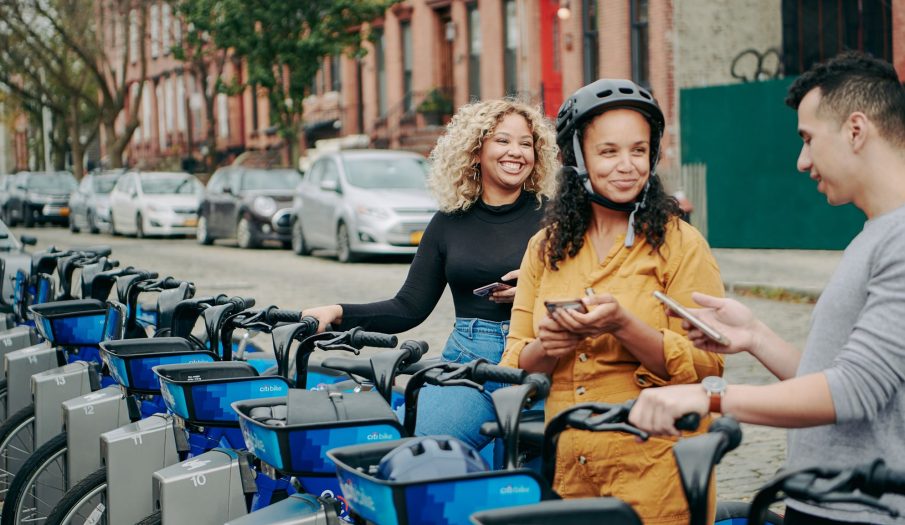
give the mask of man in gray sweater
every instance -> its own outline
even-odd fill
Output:
[[[689,325],[689,336],[700,349],[723,353],[750,352],[781,381],[767,386],[728,385],[720,378],[706,378],[702,384],[645,389],[631,413],[630,422],[654,433],[676,435],[674,420],[687,412],[731,414],[742,422],[790,428],[787,469],[818,466],[847,468],[882,457],[891,468],[905,469],[905,329],[905,91],[892,65],[857,53],[846,53],[815,67],[797,79],[790,88],[787,103],[798,111],[798,131],[803,141],[797,169],[810,175],[832,206],[852,203],[868,216],[862,232],[849,244],[839,265],[814,308],[811,329],[802,353],[754,317],[750,310],[737,301],[696,294],[692,298],[704,308],[695,310],[696,315],[729,338],[730,346],[720,345]],[[785,523],[897,523],[888,514],[857,504],[810,504],[790,499]],[[905,496],[887,495],[880,500],[905,515]]]

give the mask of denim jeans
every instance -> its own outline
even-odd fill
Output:
[[[477,449],[484,447],[491,439],[479,433],[481,424],[496,419],[490,393],[502,385],[494,383],[486,385],[483,393],[469,387],[440,387],[428,385],[422,388],[419,395],[415,435],[451,435]],[[466,363],[480,358],[497,365],[502,355],[509,329],[509,321],[495,322],[472,318],[458,318],[443,350],[442,359],[449,362]]]

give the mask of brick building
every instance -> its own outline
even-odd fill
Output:
[[[823,1],[781,0],[403,0],[370,25],[376,42],[366,44],[368,54],[359,60],[344,56],[326,58],[304,102],[303,146],[321,138],[365,134],[374,146],[408,148],[427,154],[441,130],[419,106],[433,91],[449,99],[452,109],[474,99],[516,94],[541,105],[552,118],[564,97],[582,85],[599,77],[628,77],[651,88],[663,108],[668,123],[662,169],[671,170],[678,164],[679,123],[678,102],[682,88],[740,82],[731,65],[748,49],[754,49],[766,64],[771,49],[776,51],[776,61],[786,61],[786,73],[837,52],[837,47],[861,47],[888,57],[905,77],[905,0]],[[169,51],[182,30],[166,1],[148,0],[148,34],[142,41],[133,30],[129,42],[123,42],[122,24],[136,24],[134,15],[123,20],[106,16],[109,53],[129,53],[127,79],[139,79],[137,45],[147,46],[147,78],[138,110],[141,123],[126,154],[130,163],[152,163],[178,167],[183,159],[199,158],[206,133],[205,109],[198,80]],[[237,96],[218,95],[213,108],[218,117],[216,148],[222,161],[244,150],[281,147],[269,120],[267,98],[248,90]],[[225,76],[241,80],[244,73],[241,62],[228,62]],[[849,27],[846,41],[835,28]],[[133,83],[129,92],[137,97],[138,83]]]

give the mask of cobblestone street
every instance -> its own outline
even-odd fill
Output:
[[[52,244],[62,247],[108,244],[113,247],[113,256],[123,264],[156,270],[161,274],[195,281],[199,295],[226,293],[256,298],[259,306],[271,304],[293,309],[340,302],[364,302],[392,296],[404,280],[408,269],[408,261],[375,261],[350,265],[339,264],[327,254],[301,258],[288,251],[271,248],[247,251],[225,243],[201,248],[191,239],[140,239],[104,236],[74,236],[64,229],[38,228],[16,231],[30,233],[39,239],[38,249]],[[725,458],[718,468],[718,490],[720,499],[748,499],[756,489],[770,479],[781,465],[785,456],[785,431],[747,425],[742,446]],[[807,335],[811,305],[784,303],[740,296],[764,322],[801,349]],[[429,319],[419,327],[401,335],[399,339],[422,339],[428,341],[434,352],[439,352],[450,329],[454,314],[451,298],[447,291]],[[749,355],[727,357],[726,375],[730,383],[764,384],[773,381],[772,376]]]

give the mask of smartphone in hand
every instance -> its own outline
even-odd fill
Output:
[[[557,309],[566,309],[575,310],[581,313],[588,313],[587,309],[582,301],[578,299],[573,299],[571,300],[545,300],[544,304],[549,314],[552,314]]]
[[[709,338],[722,345],[727,346],[731,344],[730,340],[724,335],[694,315],[687,309],[672,298],[659,291],[654,291],[653,295],[673,312],[687,321],[693,326],[697,328]]]
[[[505,290],[514,287],[517,283],[517,279],[511,279],[513,280],[502,282],[495,282],[480,287],[473,290],[474,295],[482,297],[488,296],[495,292]]]

